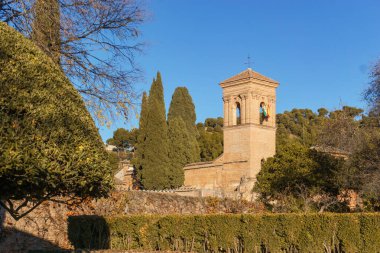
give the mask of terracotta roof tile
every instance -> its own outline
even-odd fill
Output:
[[[255,79],[269,82],[274,83],[278,83],[278,82],[263,75],[259,73],[252,70],[253,69],[248,68],[248,69],[236,75],[221,82],[221,84],[226,83],[244,80]]]

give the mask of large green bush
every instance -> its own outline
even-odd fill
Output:
[[[346,204],[336,198],[343,189],[341,182],[342,172],[345,161],[343,158],[337,158],[325,153],[318,152],[303,145],[298,140],[289,138],[287,142],[281,145],[274,156],[267,159],[262,163],[261,169],[257,176],[257,181],[253,190],[258,193],[261,199],[268,207],[277,212],[287,212],[308,211],[312,210],[319,211],[327,210],[332,211],[342,211],[347,210]]]
[[[338,214],[326,213],[324,214],[272,214],[254,215],[248,214],[236,215],[232,214],[212,215],[205,215],[131,216],[110,217],[106,218],[90,216],[74,216],[69,218],[69,238],[76,248],[85,248],[92,245],[95,249],[99,244],[113,249],[166,250],[172,250],[202,252],[298,252],[380,252],[380,214]]]
[[[0,200],[0,204],[10,212],[16,220],[23,216],[22,207],[34,207],[42,202],[59,196],[94,197],[106,196],[112,185],[111,167],[107,159],[107,155],[97,129],[80,96],[56,64],[30,41],[4,23],[0,23]],[[21,204],[19,208],[14,204]]]

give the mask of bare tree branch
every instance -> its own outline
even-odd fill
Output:
[[[0,200],[0,206],[4,208],[16,221],[26,216],[45,201],[49,199],[52,196],[47,195],[46,196],[42,198],[37,200],[33,200],[27,197],[15,208],[13,204],[19,202],[11,199]],[[32,203],[32,206],[28,205],[28,204]],[[7,203],[9,204],[7,206],[6,202]],[[24,209],[23,213],[22,209]]]
[[[129,111],[133,109],[138,97],[133,86],[141,77],[141,72],[135,61],[136,54],[141,53],[144,45],[139,40],[140,32],[139,27],[144,21],[146,15],[143,9],[141,1],[133,0],[55,0],[59,3],[60,17],[60,46],[47,48],[41,43],[35,42],[46,51],[59,50],[48,55],[59,55],[59,62],[63,70],[82,95],[88,108],[100,124],[108,123],[118,115],[122,114],[125,118],[129,116]],[[0,0],[0,20],[8,23],[27,37],[32,37],[33,31],[33,22],[36,18],[35,3],[43,0]]]

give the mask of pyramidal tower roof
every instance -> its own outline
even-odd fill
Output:
[[[220,83],[221,85],[239,81],[247,81],[253,79],[264,81],[276,84],[278,84],[278,82],[259,73],[254,71],[250,68],[248,68],[242,72],[232,77],[227,79]]]

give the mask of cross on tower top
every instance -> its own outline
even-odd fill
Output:
[[[247,62],[243,63],[249,67],[247,68],[251,68],[252,63],[253,65],[253,61],[251,61],[251,59],[250,55],[248,55],[247,60]]]

